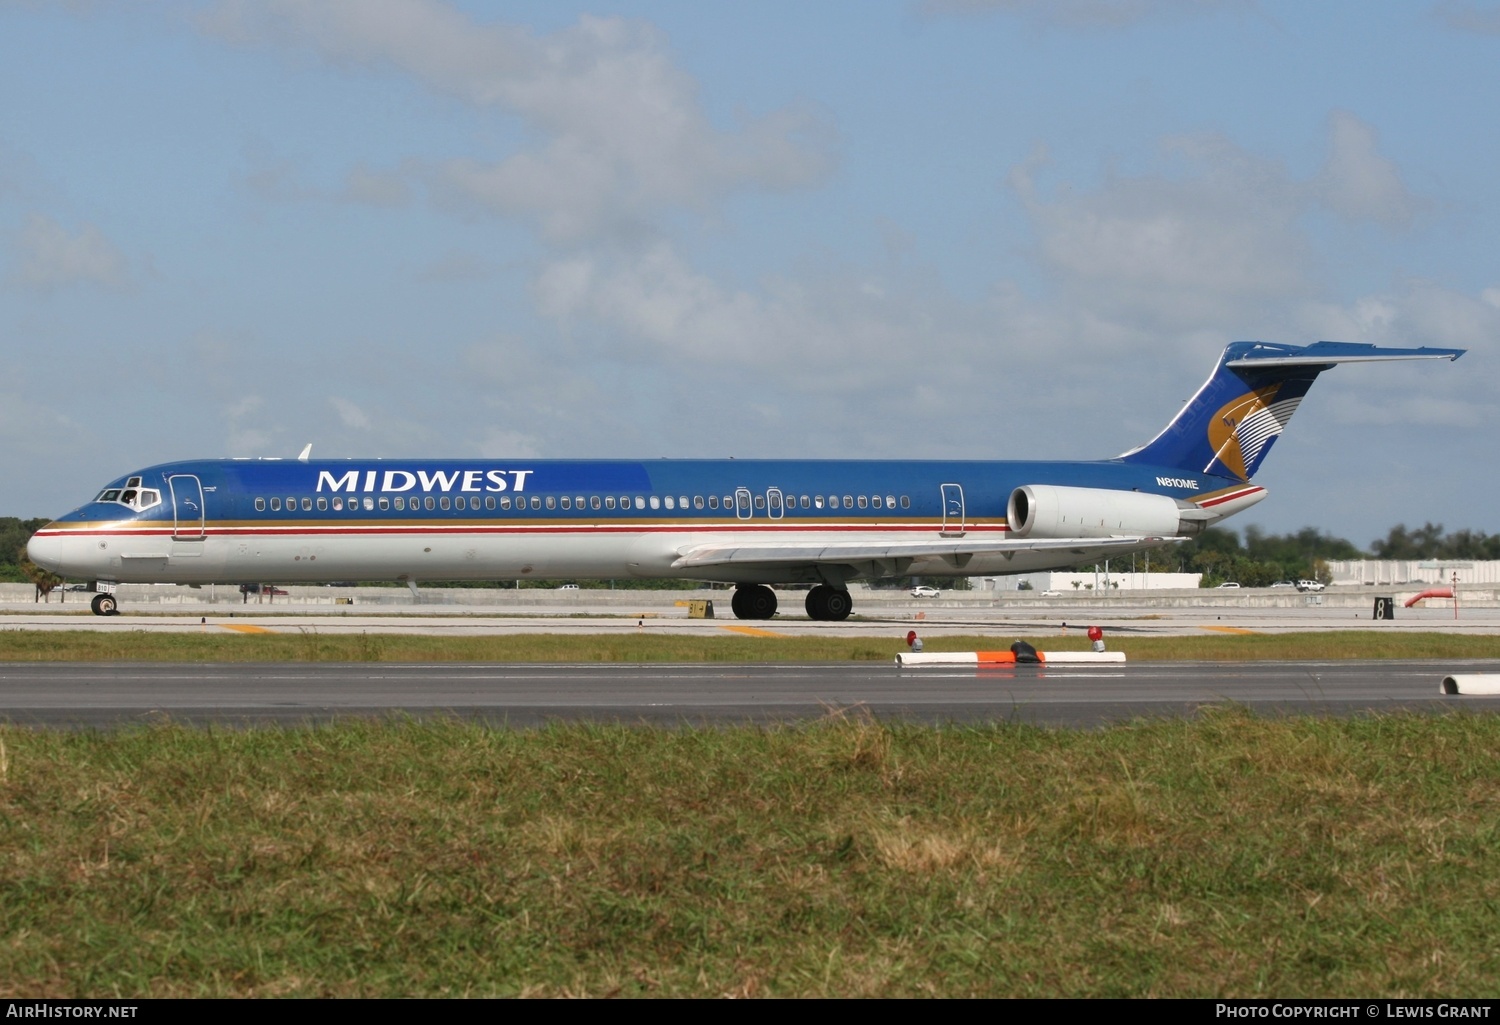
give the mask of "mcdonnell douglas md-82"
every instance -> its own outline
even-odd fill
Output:
[[[210,583],[372,580],[443,580],[681,578],[734,583],[733,612],[742,619],[766,619],[777,612],[774,584],[810,584],[805,609],[814,620],[843,620],[852,611],[848,582],[890,575],[953,576],[1020,573],[1067,566],[1180,541],[1266,497],[1252,477],[1318,375],[1343,362],[1458,358],[1465,349],[1393,348],[1321,341],[1305,347],[1242,341],[1228,345],[1208,381],[1152,441],[1114,458],[1095,461],[587,460],[309,460],[243,459],[173,462],[134,471],[109,483],[90,501],[38,531],[27,547],[32,562],[61,576],[99,582],[92,610],[104,616],[118,611],[113,585],[128,582]]]

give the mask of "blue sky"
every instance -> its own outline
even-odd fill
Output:
[[[128,468],[181,457],[291,454],[454,457],[719,456],[1095,458],[1145,442],[1196,388],[1228,340],[1468,346],[1457,365],[1343,367],[1319,382],[1258,477],[1272,497],[1233,523],[1283,531],[1313,525],[1365,545],[1398,521],[1500,531],[1492,439],[1500,313],[1500,6],[1475,3],[1263,3],[1198,0],[930,0],[793,3],[472,4],[426,0],[0,4],[0,515],[58,515]]]

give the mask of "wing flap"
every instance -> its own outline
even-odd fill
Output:
[[[729,541],[687,546],[679,550],[679,556],[672,564],[672,569],[685,570],[716,566],[736,566],[844,565],[871,562],[890,562],[923,558],[943,558],[960,567],[976,555],[1002,555],[1028,551],[1072,551],[1083,558],[1094,552],[1138,546],[1145,543],[1162,543],[1185,540],[1177,537],[1122,536],[1109,538],[1049,539],[1028,540],[962,539],[875,542],[802,542],[764,543]]]

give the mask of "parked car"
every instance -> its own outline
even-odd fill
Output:
[[[580,589],[576,583],[564,583],[557,588],[560,590],[571,591],[575,591]]]
[[[1291,580],[1281,580],[1271,583],[1270,588],[1291,588],[1296,586]]]
[[[1325,590],[1325,585],[1320,581],[1302,579],[1297,581],[1295,586],[1299,591],[1306,592],[1320,592]]]
[[[1235,581],[1227,581],[1218,585],[1218,589],[1240,589],[1241,585]]]
[[[912,588],[910,593],[913,598],[935,598],[939,596],[940,592],[937,588],[926,585],[919,585]]]
[[[1061,596],[1059,591],[1054,590],[1045,590],[1040,593],[1040,597],[1057,597]]]

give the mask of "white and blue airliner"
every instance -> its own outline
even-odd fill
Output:
[[[1229,344],[1207,382],[1153,441],[1114,458],[1094,461],[738,460],[338,460],[220,459],[167,463],[130,472],[104,486],[93,499],[38,531],[27,547],[33,563],[68,578],[97,581],[96,614],[116,613],[115,585],[128,582],[212,583],[371,580],[453,580],[682,578],[735,584],[732,609],[742,619],[766,619],[778,610],[774,585],[811,584],[804,606],[814,620],[842,620],[852,612],[849,581],[894,575],[945,577],[1022,573],[1077,564],[1181,541],[1266,497],[1251,479],[1318,374],[1344,362],[1458,358],[1465,349],[1391,348],[1322,341],[1304,347],[1248,341]]]

